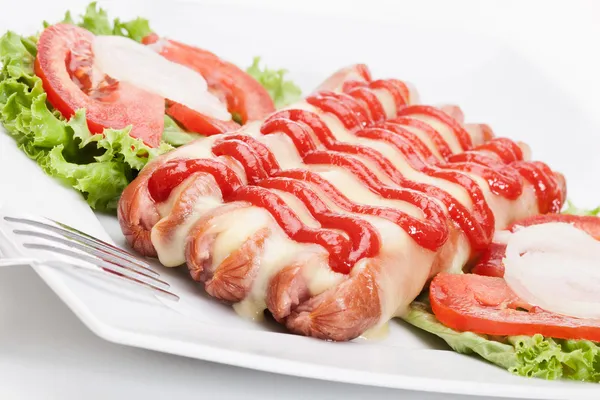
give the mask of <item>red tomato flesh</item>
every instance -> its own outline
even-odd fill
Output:
[[[164,121],[164,99],[160,96],[147,92],[129,84],[112,79],[96,69],[93,64],[92,42],[94,35],[86,30],[69,24],[58,24],[47,28],[42,33],[38,42],[38,52],[35,62],[35,74],[41,78],[49,103],[65,117],[70,118],[78,109],[85,108],[88,127],[92,133],[101,133],[104,128],[122,129],[132,124],[131,136],[143,140],[147,145],[155,147],[160,144]]]
[[[547,337],[566,339],[584,339],[600,342],[600,319],[584,319],[565,316],[543,310],[524,302],[513,292],[502,278],[481,276],[473,274],[460,275],[441,273],[434,278],[430,287],[430,301],[433,312],[438,320],[446,326],[459,331],[467,331],[483,334],[503,336],[540,334]]]
[[[154,33],[143,39],[143,44],[156,44],[159,49],[159,53],[170,61],[187,66],[201,74],[207,82],[209,91],[227,104],[229,112],[239,115],[242,123],[262,119],[275,110],[273,102],[269,94],[263,86],[251,76],[236,66],[222,59],[208,51],[171,40],[161,39]],[[237,128],[232,122],[222,121],[200,113],[183,106],[178,106],[169,114],[188,129],[198,133],[209,135],[223,132]]]
[[[516,228],[555,222],[560,222],[572,224],[573,226],[586,232],[597,240],[600,240],[600,218],[593,216],[583,216],[563,214],[544,214],[530,217],[516,222],[508,228],[514,232]],[[504,276],[504,269],[503,260],[506,250],[506,245],[493,242],[483,254],[471,272],[480,275],[502,277]]]
[[[512,232],[519,226],[523,227],[547,223],[558,222],[568,223],[586,232],[597,240],[600,240],[600,217],[592,216],[585,216],[565,214],[547,214],[543,215],[538,215],[523,219],[512,224],[510,228]]]
[[[213,135],[221,133],[234,131],[240,128],[240,125],[233,121],[225,121],[210,117],[195,111],[182,104],[174,102],[168,102],[169,104],[166,110],[166,114],[170,116],[182,125],[188,131],[200,133],[207,136]]]

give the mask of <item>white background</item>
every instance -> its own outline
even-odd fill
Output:
[[[167,398],[186,399],[191,398],[310,399],[464,399],[468,397],[416,393],[330,383],[257,372],[110,344],[96,337],[83,326],[31,270],[25,269],[0,270],[0,399],[78,399],[135,398],[156,399]],[[308,0],[293,2],[270,0],[254,0],[255,7],[295,8],[301,13],[320,13],[340,18],[362,18],[391,20],[411,24],[411,16],[428,14],[430,28],[442,30],[448,26],[494,38],[517,50],[523,57],[540,67],[544,74],[558,84],[589,117],[600,122],[600,23],[600,2],[588,1],[411,1],[369,1],[341,2]],[[23,13],[35,3],[1,0],[2,8],[23,7]],[[228,0],[232,7],[241,1]]]
[[[579,101],[581,106],[596,122],[600,121],[600,49],[599,45],[600,37],[600,1],[590,0],[407,0],[300,0],[296,1],[274,0],[222,0],[207,2],[222,4],[253,4],[257,7],[268,7],[289,10],[293,8],[302,13],[317,13],[337,18],[354,18],[395,22],[402,25],[412,25],[415,21],[423,27],[423,15],[428,15],[427,28],[443,31],[446,27],[489,37],[507,45],[544,70],[547,77],[558,83],[566,93]],[[390,42],[390,48],[401,49],[403,37]]]

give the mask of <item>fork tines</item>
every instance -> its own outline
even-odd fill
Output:
[[[34,243],[24,243],[23,247],[30,249],[41,250],[70,257],[82,262],[94,265],[105,272],[134,284],[145,287],[175,300],[180,298],[169,290],[170,285],[159,278],[159,274],[150,268],[149,264],[130,253],[60,222],[49,220],[49,223],[27,218],[3,216],[5,220],[9,222],[26,225],[40,230],[15,229],[11,232],[17,235],[40,239]],[[65,263],[66,265],[85,268],[80,264],[73,263]]]

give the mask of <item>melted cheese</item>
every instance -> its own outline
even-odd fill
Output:
[[[440,178],[432,177],[426,174],[413,169],[399,151],[391,145],[385,142],[365,139],[362,143],[381,152],[407,179],[427,184],[433,185],[448,192],[460,202],[469,208],[473,205],[469,194],[464,187],[444,179]]]
[[[258,272],[255,278],[250,292],[245,299],[233,305],[237,313],[244,317],[253,319],[262,318],[262,314],[266,307],[266,294],[268,285],[271,278],[282,269],[295,263],[302,261],[298,258],[300,254],[304,260],[308,260],[312,254],[319,253],[323,251],[319,246],[312,244],[306,244],[298,243],[289,239],[277,226],[273,226],[273,234],[267,238],[264,244],[264,250],[262,255]]]
[[[167,217],[171,212],[173,208],[187,186],[188,183],[196,177],[194,173],[187,178],[179,185],[173,189],[166,201],[157,204],[157,209],[161,218]]]
[[[347,279],[347,275],[341,274],[333,271],[327,263],[323,263],[321,258],[314,257],[306,261],[306,264],[302,270],[303,277],[308,283],[308,288],[311,296],[314,296],[324,292],[329,289],[336,286],[344,280]]]
[[[234,305],[237,312],[251,318],[260,318],[266,306],[265,297],[269,281],[281,269],[296,263],[303,266],[302,272],[312,295],[321,293],[337,285],[349,276],[332,272],[323,256],[323,249],[318,245],[297,243],[289,239],[266,210],[256,207],[248,207],[225,214],[214,221],[209,233],[217,234],[211,251],[213,269],[238,248],[256,231],[264,227],[270,227],[272,233],[265,241],[258,271],[249,294],[244,300]],[[378,263],[381,305],[381,318],[374,330],[380,329],[393,315],[403,315],[409,302],[418,295],[430,274],[435,254],[421,247],[401,228],[388,220],[366,215],[359,215],[375,226],[381,237],[381,249],[377,259],[363,259],[354,266],[350,276],[357,274],[371,262]],[[304,168],[317,172],[340,190],[343,194],[356,203],[395,208],[419,218],[423,217],[421,210],[411,204],[402,201],[386,199],[372,192],[352,174],[341,167],[315,165],[306,166],[302,161],[290,138],[283,134],[260,135],[260,123],[253,123],[245,126],[240,132],[254,137],[269,147],[283,169]],[[335,116],[321,111],[304,101],[288,108],[309,110],[319,115],[339,141],[364,145],[376,149],[392,162],[399,171],[409,179],[434,185],[447,191],[468,208],[472,207],[470,196],[463,187],[441,179],[430,177],[411,168],[398,150],[385,142],[360,138],[347,131]],[[453,270],[461,268],[469,254],[470,245],[462,233],[452,248],[455,253],[447,257],[440,269]],[[212,157],[211,147],[217,135],[180,148],[168,157]],[[441,134],[455,154],[462,151],[454,132],[446,125],[431,117],[420,115],[413,117],[429,124]],[[307,225],[315,227],[319,225],[300,201],[287,193],[277,191],[278,195],[291,207]],[[495,212],[499,213],[499,225],[512,218],[500,213],[508,208],[503,199],[491,195],[485,181],[478,177],[474,177],[483,189]],[[370,168],[386,185],[394,186],[389,177],[364,157],[354,156]],[[393,98],[387,92],[377,91],[387,115],[395,115]],[[437,156],[441,157],[433,141],[424,133],[414,128],[406,127],[418,136]],[[183,247],[180,242],[168,248],[156,248],[162,258],[178,259],[179,255],[160,253],[174,253]],[[207,210],[220,204],[219,200],[207,200],[200,201],[194,212],[199,216]],[[334,211],[342,212],[315,187],[314,188]],[[168,200],[161,208],[161,215],[166,215],[172,207]],[[184,238],[187,227],[183,227],[176,237]],[[527,210],[518,210],[517,215]]]
[[[397,112],[398,106],[394,100],[394,97],[386,90],[380,89],[373,90],[380,101],[386,114],[386,119],[390,119],[395,117]]]
[[[333,168],[326,166],[310,166],[311,170],[317,172],[328,181],[353,202],[360,204],[395,208],[412,216],[420,218],[423,214],[421,210],[412,204],[399,200],[388,199],[380,196],[369,189],[350,172],[342,168]],[[321,197],[326,201],[326,196],[324,195]],[[315,188],[315,192],[320,190]],[[335,207],[331,203],[330,207]]]
[[[269,147],[273,152],[283,169],[307,167],[318,172],[336,186],[345,196],[358,203],[394,207],[416,217],[422,217],[422,212],[411,204],[401,201],[385,199],[367,189],[358,179],[342,168],[329,166],[322,168],[304,165],[290,138],[283,134],[260,135],[260,123],[252,123],[243,128],[243,133],[255,137]],[[304,109],[319,114],[335,136],[337,140],[368,146],[377,150],[389,159],[407,178],[437,186],[449,192],[462,203],[470,207],[471,200],[465,189],[460,186],[442,179],[433,178],[412,169],[394,147],[384,142],[357,137],[346,130],[339,120],[331,114],[324,113],[307,103],[302,103],[294,108]],[[195,142],[176,151],[178,157],[196,157],[200,156],[211,157],[210,149],[217,135]],[[279,192],[280,197],[297,212],[303,221],[309,226],[318,227],[318,223],[312,218],[304,206],[294,197],[286,193]],[[355,156],[366,165],[386,184],[393,187],[393,181],[369,160],[363,157]],[[437,123],[437,120],[424,117],[427,123],[431,124],[444,136],[454,138],[454,134],[445,124]],[[231,241],[229,245],[223,244],[222,254],[227,254],[229,249],[235,249],[237,241]],[[206,212],[209,206],[205,204],[200,206],[198,213]],[[180,260],[182,256],[165,255],[160,258],[168,258]],[[430,139],[425,143],[435,149],[434,145]],[[386,100],[393,103],[391,96]],[[180,243],[177,248],[184,248]],[[222,257],[215,257],[215,262]],[[211,206],[217,206],[212,201]],[[165,205],[166,210],[171,206]]]
[[[274,189],[270,189],[270,192],[274,193],[279,196],[279,198],[285,202],[287,206],[291,208],[303,223],[309,227],[317,229],[321,227],[320,223],[314,218],[302,201],[290,193]]]
[[[379,324],[365,331],[360,337],[361,339],[379,341],[385,339],[389,336],[389,322],[384,322],[386,323]]]
[[[383,275],[376,281],[381,285],[379,290],[381,307],[381,316],[378,325],[385,323],[391,318],[404,310],[398,310],[405,306],[417,296],[422,289],[429,275],[429,271],[436,253],[420,247],[405,231],[395,224],[385,219],[371,216],[364,218],[374,226],[380,234],[381,246],[380,253],[375,260],[369,259],[361,260],[352,271],[352,275],[358,274],[369,262],[379,263],[378,272]]]
[[[410,126],[406,125],[402,125],[403,128],[416,135],[439,160],[444,160],[437,146],[429,134],[417,128]]]
[[[215,141],[219,135],[215,135],[200,139],[199,139],[181,147],[163,156],[165,160],[170,160],[180,158],[213,158],[212,147]]]
[[[182,223],[176,226],[174,230],[169,232],[165,236],[159,228],[162,221],[170,216],[176,201],[178,201],[187,187],[187,183],[197,176],[193,174],[181,184],[176,187],[169,196],[168,200],[162,203],[158,204],[159,213],[163,219],[158,224],[154,226],[151,232],[151,240],[157,252],[159,260],[165,267],[175,267],[185,263],[185,246],[187,237],[190,230],[196,221],[203,215],[210,210],[223,204],[221,196],[201,196],[194,204],[190,213],[186,215]],[[211,183],[216,185],[215,179],[210,176]]]
[[[434,129],[439,132],[448,144],[450,148],[454,154],[460,153],[463,151],[458,139],[454,131],[448,127],[445,123],[441,122],[437,118],[424,115],[416,115],[410,117],[417,119],[426,123]]]
[[[278,133],[276,134],[271,134],[260,137],[259,140],[270,149],[279,163],[280,167],[285,170],[295,168],[303,164],[302,159],[300,156],[291,139],[285,134]]]
[[[244,207],[246,208],[237,209],[220,216],[211,221],[211,226],[207,232],[208,235],[216,234],[215,240],[211,252],[213,269],[220,264],[235,250],[239,249],[245,241],[257,231],[272,224],[272,218],[266,210],[256,207]]]

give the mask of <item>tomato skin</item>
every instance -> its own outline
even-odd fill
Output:
[[[164,98],[140,89],[127,83],[111,80],[93,67],[93,55],[91,49],[93,35],[87,30],[69,24],[58,24],[47,28],[42,33],[38,42],[38,52],[34,66],[36,75],[41,78],[48,102],[64,116],[69,119],[78,109],[85,108],[88,127],[92,133],[102,133],[104,128],[122,129],[132,124],[131,136],[142,139],[149,146],[157,147],[160,143],[164,122]]]
[[[181,104],[172,102],[166,109],[166,114],[170,116],[181,124],[188,131],[200,133],[207,136],[227,132],[235,131],[241,127],[235,121],[225,121],[209,117],[203,114],[197,112]]]
[[[543,310],[525,303],[511,290],[502,278],[482,276],[473,274],[460,275],[441,273],[434,278],[430,287],[430,301],[433,312],[438,320],[446,326],[459,331],[468,331],[482,334],[502,336],[524,335],[531,336],[538,333],[546,337],[564,339],[584,339],[600,342],[600,319],[584,319],[565,316]],[[517,310],[518,307],[529,311]]]
[[[519,226],[524,227],[546,223],[559,222],[567,223],[571,224],[575,227],[584,231],[593,237],[597,240],[600,240],[600,217],[592,216],[586,216],[566,214],[546,214],[544,215],[536,215],[516,222],[511,225],[510,230],[513,231]]]
[[[262,119],[276,110],[269,94],[261,84],[248,74],[233,64],[223,60],[211,52],[171,40],[161,39],[155,34],[150,34],[142,40],[143,44],[156,44],[160,54],[169,60],[186,66],[200,73],[207,82],[210,92],[226,103],[229,111],[240,116],[242,123]],[[188,114],[194,113],[198,115],[187,115],[185,120],[193,120],[198,122],[205,120],[199,126],[219,127],[223,121],[219,120],[215,123],[212,118],[189,109],[184,112]],[[183,115],[184,109],[178,108],[178,115]],[[212,133],[194,130],[195,132],[207,135]]]
[[[583,216],[564,214],[547,214],[543,215],[537,215],[523,219],[512,224],[508,229],[513,232],[519,227],[525,227],[529,226],[555,222],[560,222],[572,224],[573,226],[586,232],[597,240],[600,240],[600,218],[593,216]],[[502,277],[504,276],[504,269],[503,260],[506,250],[506,245],[497,243],[492,243],[482,255],[477,263],[470,272],[480,275]]]

